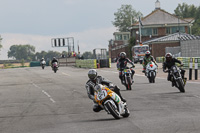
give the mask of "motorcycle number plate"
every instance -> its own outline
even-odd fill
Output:
[[[107,91],[106,90],[102,90],[102,92],[100,93],[98,93],[97,98],[99,100],[103,100],[107,95]]]

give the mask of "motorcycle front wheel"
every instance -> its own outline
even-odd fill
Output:
[[[132,90],[132,86],[131,88],[132,83],[130,82],[132,82],[130,77],[127,77],[127,81],[126,86],[127,90]]]
[[[178,85],[177,87],[180,91],[180,92],[184,93],[185,92],[183,80],[181,79],[179,79],[176,81]]]
[[[112,116],[116,119],[120,119],[120,113],[114,108],[110,102],[107,102],[104,106],[106,107]]]

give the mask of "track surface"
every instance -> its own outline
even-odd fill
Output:
[[[40,67],[11,69],[0,70],[1,79],[0,82],[0,133],[112,133],[110,132],[117,133],[200,133],[200,86],[199,82],[194,83],[188,82],[186,86],[186,93],[179,93],[178,89],[172,88],[170,83],[165,79],[165,75],[161,78],[157,78],[155,84],[149,84],[147,78],[145,77],[138,71],[134,77],[135,81],[132,91],[126,91],[124,86],[121,85],[118,78],[118,73],[115,67],[109,68],[98,69],[99,74],[112,81],[121,88],[121,93],[127,100],[128,107],[131,113],[130,117],[124,119],[116,120],[110,115],[103,111],[96,113],[92,111],[92,101],[88,98],[84,87],[87,80],[87,75],[88,69],[84,69],[68,67],[60,67],[57,73],[53,73],[50,67],[46,67],[43,71]],[[136,70],[140,67],[136,64]]]

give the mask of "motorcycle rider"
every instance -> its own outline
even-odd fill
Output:
[[[57,61],[56,57],[53,57],[52,61],[51,62],[51,66],[53,69],[53,63],[56,62],[58,63],[58,59]]]
[[[163,72],[167,73],[168,71],[168,75],[167,80],[170,81],[171,81],[171,78],[169,69],[172,69],[170,68],[176,64],[174,63],[178,63],[182,66],[183,65],[181,61],[177,59],[173,58],[172,59],[172,54],[171,53],[167,53],[165,56],[165,62],[163,64]],[[186,71],[180,68],[181,72],[182,79],[183,79],[185,83],[187,79],[188,78],[184,78],[185,72]],[[173,81],[172,83],[172,87],[175,85]],[[168,70],[166,70],[167,67]]]
[[[93,99],[94,104],[93,109],[94,112],[98,112],[102,110],[101,106],[98,105],[94,100],[94,92],[95,86],[99,84],[106,85],[108,87],[117,94],[118,94],[122,101],[125,102],[127,101],[121,96],[120,89],[116,86],[113,85],[112,82],[111,82],[107,80],[101,76],[98,75],[96,70],[94,69],[90,69],[88,73],[89,80],[87,81],[85,86],[87,91],[88,96],[92,101]]]
[[[134,67],[136,66],[134,64],[130,59],[126,58],[126,53],[125,52],[121,52],[119,55],[119,58],[117,62],[117,67],[119,71],[119,77],[121,81],[122,84],[124,84],[124,82],[122,78],[123,78],[122,75],[122,73],[123,69],[127,67],[127,63],[131,64],[133,68]],[[135,73],[135,71],[131,68],[130,69],[132,72],[132,74],[131,77],[133,83],[133,76]]]
[[[40,63],[41,65],[43,61],[45,61],[43,57],[42,59],[41,57]]]
[[[143,71],[141,72],[145,73],[146,69],[146,65],[151,61],[154,62],[157,67],[158,67],[158,66],[153,56],[152,57],[150,51],[146,51],[145,54],[143,61],[143,65],[142,63],[143,67]]]
[[[42,65],[45,65],[46,63],[43,57],[40,61],[41,66]],[[43,63],[43,61],[44,61],[44,62]]]

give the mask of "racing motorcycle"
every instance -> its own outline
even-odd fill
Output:
[[[122,81],[124,84],[127,90],[132,90],[132,86],[131,88],[132,82],[132,77],[131,79],[132,71],[129,69],[134,67],[129,67],[131,68],[127,67],[125,68],[120,69],[122,70]]]
[[[145,74],[149,81],[149,83],[155,83],[155,80],[157,71],[157,67],[154,62],[151,61],[147,64]]]
[[[184,86],[185,88],[185,83],[182,77],[180,68],[174,65],[175,66],[172,66],[170,70],[167,70],[170,72],[171,80],[175,86],[176,87],[180,90],[179,91],[184,93],[185,91]]]
[[[59,63],[55,62],[52,64],[52,68],[55,73],[56,73],[56,72],[58,69],[58,64]]]
[[[44,69],[46,64],[47,63],[43,60],[41,63],[42,70],[43,69]]]
[[[99,84],[95,86],[95,90],[94,97],[95,100],[98,104],[100,106],[109,114],[110,114],[116,119],[120,119],[122,117],[127,117],[131,114],[130,113],[127,107],[127,104],[121,101],[121,99],[115,92],[111,90],[106,86]]]

